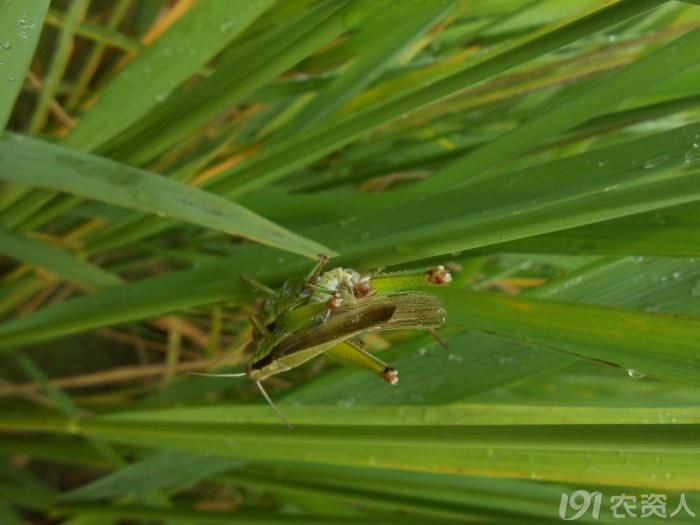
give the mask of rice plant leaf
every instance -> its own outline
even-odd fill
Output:
[[[177,420],[162,421],[122,418],[118,420],[100,417],[80,421],[31,417],[11,417],[0,420],[0,430],[21,432],[78,433],[116,443],[232,458],[268,461],[289,461],[289,450],[304,451],[295,455],[295,462],[348,466],[369,466],[421,472],[433,472],[583,483],[598,485],[621,485],[669,489],[692,490],[700,487],[696,474],[700,461],[697,437],[700,425],[693,423],[673,425],[651,424],[571,424],[568,418],[542,425],[522,423],[548,408],[526,406],[513,424],[469,424],[460,421],[460,410],[457,406],[436,425],[432,422],[410,426],[394,425],[412,411],[407,407],[388,407],[382,411],[383,424],[367,425],[362,420],[367,411],[356,412],[351,408],[343,409],[344,423],[339,425],[323,424],[298,424],[292,432],[276,424],[224,423],[220,421],[197,422]],[[298,411],[314,416],[337,413],[341,410],[335,407],[298,407]],[[659,476],[658,454],[663,454],[663,469]],[[464,405],[461,413],[470,411],[469,405]],[[297,411],[288,413],[293,422]]]
[[[381,512],[390,511],[415,514],[438,519],[461,519],[468,522],[478,518],[536,525],[556,519],[561,494],[574,492],[576,487],[559,484],[539,483],[535,480],[519,480],[398,471],[394,470],[351,467],[340,468],[336,466],[285,464],[271,468],[260,462],[219,477],[226,485],[247,487],[274,492],[281,495],[302,494],[315,499],[332,500]],[[605,490],[606,494],[637,493],[632,487],[612,487]],[[695,508],[697,499],[694,494],[686,494],[689,507]],[[647,522],[662,525],[667,519],[647,517]],[[599,522],[607,522],[609,510],[603,507]],[[693,517],[685,516],[685,521],[690,524]]]
[[[5,455],[20,453],[25,453],[31,456],[60,464],[82,464],[93,467],[105,467],[109,466],[104,457],[92,448],[85,446],[85,441],[81,439],[77,440],[66,436],[44,436],[34,441],[29,442],[21,437],[5,435],[0,438],[0,451]]]
[[[273,472],[263,464],[255,464],[225,475],[220,478],[226,485],[240,485],[261,490],[273,491],[284,496],[304,495],[309,498],[328,500],[369,509],[369,513],[378,511],[415,514],[436,519],[461,519],[467,521],[482,518],[506,521],[512,518],[523,524],[542,522],[552,515],[551,501],[557,502],[563,487],[520,480],[510,480],[465,476],[456,477],[441,474],[393,471],[386,469],[372,469],[355,467],[335,468],[337,475],[335,479],[331,476],[331,469],[321,465],[282,465]],[[459,479],[459,485],[450,483]],[[488,493],[490,497],[484,498],[483,493]],[[367,483],[362,486],[361,479]]]
[[[524,253],[550,253],[580,255],[613,255],[617,256],[632,255],[644,256],[649,255],[679,257],[700,257],[700,247],[696,241],[700,227],[700,206],[696,203],[689,204],[603,222],[491,246],[484,250],[489,252]]]
[[[206,2],[197,2],[159,38],[152,45],[145,47],[133,61],[111,82],[95,105],[82,116],[80,121],[65,141],[66,145],[83,150],[93,150],[133,124],[160,102],[164,101],[174,89],[198,71],[273,4],[273,0],[262,0],[253,2],[246,0],[210,0]]]
[[[473,182],[490,168],[528,150],[541,142],[588,120],[593,116],[591,107],[599,114],[633,95],[647,91],[657,83],[667,80],[697,65],[696,52],[700,43],[700,30],[694,30],[621,70],[581,90],[576,90],[572,96],[554,107],[547,107],[538,118],[533,119],[509,133],[452,163],[429,179],[416,185],[419,189],[433,191],[467,182]]]
[[[112,273],[84,260],[74,256],[67,251],[44,242],[9,231],[0,229],[0,254],[5,255],[36,266],[79,285],[98,288],[104,288],[121,284],[121,279]]]
[[[506,46],[494,55],[479,61],[451,76],[381,105],[349,116],[335,125],[325,126],[289,143],[281,144],[247,163],[221,174],[221,181],[212,184],[212,191],[236,197],[262,187],[300,167],[305,166],[378,126],[385,124],[459,92],[471,86],[577,40],[634,17],[663,3],[657,0],[623,0],[570,23],[557,26],[540,35],[526,37]],[[234,173],[236,177],[226,180],[227,175]]]
[[[454,8],[454,4],[443,5],[439,3],[437,8],[429,9],[382,31],[372,35],[369,51],[365,53],[345,71],[337,77],[294,117],[293,121],[288,124],[288,129],[297,134],[324,121],[353,96],[361,91],[371,83],[408,47],[425,33],[428,29],[447,15]]]
[[[5,129],[31,63],[49,5],[49,0],[37,0],[29,3],[17,1],[0,3],[0,131]]]
[[[354,26],[372,12],[381,8],[387,0],[350,2],[346,0],[330,0],[322,3],[317,7],[278,29],[264,34],[242,45],[223,58],[214,74],[191,89],[178,94],[148,116],[133,130],[110,145],[110,151],[116,151],[116,156],[135,164],[142,163],[185,138],[198,128],[314,52],[320,47]]]
[[[424,257],[441,255],[584,225],[696,201],[700,198],[700,182],[695,173],[695,145],[700,127],[693,125],[668,132],[514,172],[504,173],[478,183],[427,197],[421,194],[395,206],[362,215],[346,228],[340,243],[333,246],[350,259],[357,257],[369,265],[394,264]],[[568,173],[567,186],[559,184],[561,173]],[[393,243],[394,254],[387,253],[386,243]],[[382,260],[375,260],[372,252],[376,248]],[[324,236],[319,227],[315,236],[323,241]]]
[[[0,179],[68,193],[150,213],[161,214],[234,235],[238,235],[255,241],[314,258],[320,253],[335,253],[323,246],[286,230],[238,205],[206,192],[154,174],[109,160],[33,139],[7,134],[0,142]]]
[[[0,326],[0,346],[3,350],[41,340],[91,329],[97,326],[104,326],[152,316],[156,312],[165,312],[197,305],[210,304],[225,300],[239,301],[250,297],[250,292],[243,284],[240,277],[242,272],[254,275],[264,253],[251,249],[232,260],[206,264],[197,270],[175,272],[114,288],[109,293],[99,291],[81,299],[71,300],[56,306],[43,309],[32,315],[5,323]],[[301,261],[298,257],[293,263],[283,266],[279,264],[265,275],[275,282],[280,282],[293,267],[298,272],[308,271],[308,260]],[[270,250],[267,254],[270,258],[274,252]]]
[[[700,318],[689,318],[606,307],[529,298],[516,298],[493,294],[440,290],[453,323],[525,343],[533,344],[668,379],[700,385]]]
[[[249,201],[261,213],[282,222],[296,221],[311,236],[325,242],[354,261],[361,261],[368,266],[405,262],[424,257],[483,247],[608,220],[697,200],[696,179],[688,170],[697,169],[699,157],[700,124],[693,124],[526,169],[499,174],[463,190],[447,191],[429,197],[413,191],[383,193],[381,197],[346,191],[300,196],[277,194],[275,199],[250,197]],[[160,231],[170,225],[138,223],[125,240],[132,241],[148,232]],[[311,207],[322,208],[326,217],[337,217],[332,224],[317,226],[317,219],[310,220],[302,211]],[[113,238],[101,242],[113,247],[125,241]],[[568,186],[560,185],[561,173],[568,173]],[[429,240],[416,244],[421,228]],[[376,259],[369,259],[373,249],[382,254]],[[515,228],[505,236],[506,222]],[[530,221],[525,218],[530,213],[538,215]],[[688,186],[683,189],[676,185],[681,181]],[[546,221],[542,214],[552,214]],[[650,183],[645,191],[642,182]],[[339,227],[344,235],[337,235]],[[332,199],[334,207],[327,206]]]
[[[234,461],[223,461],[219,458],[205,458],[201,456],[163,451],[152,454],[142,460],[62,495],[61,500],[66,501],[88,501],[123,497],[132,494],[145,494],[155,490],[180,488],[190,486],[200,480],[214,474],[228,470],[241,463]]]
[[[87,519],[96,520],[89,525],[122,520],[176,523],[196,525],[202,523],[221,525],[317,525],[321,522],[325,525],[385,525],[387,516],[364,516],[358,517],[338,516],[337,513],[328,515],[319,513],[309,514],[279,515],[279,513],[252,511],[244,511],[228,512],[203,510],[196,507],[181,505],[171,508],[130,504],[109,506],[92,503],[62,505],[54,509],[57,514],[63,516],[74,516],[80,525]],[[459,525],[462,523],[453,520],[413,517],[402,517],[401,522],[406,525]]]
[[[89,0],[73,0],[67,11],[64,24],[60,32],[60,36],[57,42],[47,74],[43,80],[36,107],[28,128],[30,133],[37,134],[46,124],[51,103],[54,99],[69,63],[73,49],[75,33],[78,26],[85,16],[89,6]]]
[[[142,46],[141,42],[137,39],[104,26],[83,21],[76,29],[76,34],[105,45],[109,45],[125,51],[138,52]],[[63,27],[66,21],[63,13],[55,9],[49,9],[46,18],[46,24],[55,27]]]
[[[550,405],[537,407],[530,405],[493,405],[474,403],[459,403],[446,405],[400,406],[378,408],[367,406],[336,407],[324,404],[302,406],[291,404],[285,406],[285,411],[300,425],[342,425],[367,427],[384,426],[390,421],[400,427],[440,425],[444,420],[457,425],[502,425],[506,426],[553,425],[588,425],[625,424],[640,425],[654,421],[672,419],[679,424],[700,424],[700,407],[615,407]],[[205,407],[199,406],[133,410],[106,414],[101,417],[107,421],[151,422],[155,423],[242,424],[274,424],[278,422],[276,415],[259,404],[237,405],[228,402]],[[530,412],[530,417],[523,417]]]

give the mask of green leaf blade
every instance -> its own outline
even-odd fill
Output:
[[[143,49],[136,59],[127,66],[102,95],[97,104],[87,111],[64,143],[69,146],[88,151],[94,150],[134,123],[152,108],[156,102],[165,100],[176,87],[193,75],[267,9],[272,5],[273,0],[263,0],[252,2],[245,0],[210,0],[196,3],[163,35],[150,46]]]
[[[238,205],[206,192],[157,175],[109,160],[20,136],[6,136],[0,143],[0,179],[68,193],[150,213],[165,215],[234,235],[239,235],[250,239],[314,258],[321,253],[335,254],[332,250],[312,241],[300,237]]]

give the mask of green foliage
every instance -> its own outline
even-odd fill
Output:
[[[165,523],[558,523],[561,495],[583,488],[606,495],[665,493],[670,511],[683,493],[691,509],[699,513],[700,331],[700,16],[699,3],[652,0],[343,0],[55,1],[0,1],[0,165],[0,411],[0,523],[38,519],[74,524],[158,521]],[[444,263],[455,276],[450,288],[438,290],[449,316],[440,334],[448,349],[421,331],[372,334],[363,342],[401,373],[401,384],[391,387],[365,371],[319,358],[265,383],[294,429],[285,428],[246,379],[192,377],[186,371],[240,371],[241,356],[234,351],[249,339],[247,318],[260,306],[241,274],[275,287],[292,276],[304,276],[321,253],[334,256],[330,263],[359,269],[409,269]],[[617,523],[605,504],[598,522],[588,513],[578,521]],[[691,515],[680,513],[673,523],[693,523]],[[656,515],[645,523],[670,522]]]

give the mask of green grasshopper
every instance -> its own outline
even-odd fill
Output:
[[[402,329],[426,329],[431,331],[445,323],[446,314],[438,297],[430,293],[415,291],[415,287],[448,284],[452,276],[444,267],[438,266],[425,270],[389,273],[362,274],[351,269],[337,267],[323,273],[329,257],[321,256],[320,260],[305,278],[294,278],[285,282],[278,291],[244,276],[244,280],[267,297],[260,312],[250,318],[254,337],[243,347],[250,360],[246,372],[238,374],[196,374],[219,377],[236,377],[247,376],[254,381],[266,400],[289,427],[289,424],[270,399],[261,382],[271,376],[294,368],[323,353],[358,365],[373,372],[391,385],[398,384],[398,372],[361,347],[357,338],[362,332]]]

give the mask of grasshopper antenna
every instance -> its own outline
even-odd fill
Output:
[[[246,341],[240,346],[234,350],[230,352],[226,352],[212,362],[208,363],[208,367],[212,367],[217,365],[229,358],[233,354],[247,347],[252,342],[252,338],[251,340]],[[210,377],[242,377],[248,374],[245,372],[240,373],[222,374],[208,373],[194,372],[188,372],[188,375],[192,375]]]
[[[282,420],[289,429],[292,429],[292,426],[282,413],[279,410],[273,402],[263,387],[261,381],[255,381],[258,388],[270,406],[273,410]]]
[[[237,373],[225,373],[221,374],[211,373],[188,372],[189,375],[209,377],[242,377],[247,376],[247,372]]]

